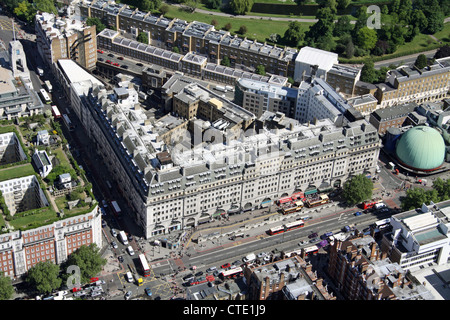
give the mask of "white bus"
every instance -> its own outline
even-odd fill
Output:
[[[40,89],[40,95],[42,99],[45,104],[50,104],[51,102],[51,100],[46,90],[44,89]]]
[[[52,91],[52,86],[49,80],[45,80],[44,83],[46,89],[50,94]]]

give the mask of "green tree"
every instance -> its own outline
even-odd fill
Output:
[[[426,67],[428,65],[428,61],[427,57],[423,54],[421,54],[416,58],[415,65],[418,69],[422,69]]]
[[[428,24],[428,20],[422,10],[415,10],[413,14],[412,23],[412,25],[416,26],[419,28],[420,32],[424,32],[427,28]]]
[[[26,20],[27,22],[31,22],[36,14],[36,10],[34,9],[32,4],[25,0],[21,2],[20,2],[14,10],[14,14],[20,19]]]
[[[167,4],[162,4],[159,8],[159,10],[161,14],[162,15],[164,16],[165,15],[169,12],[170,8]]]
[[[367,27],[364,27],[357,31],[357,45],[364,49],[369,50],[373,49],[378,39],[377,37],[377,33],[375,29],[371,29]]]
[[[337,8],[341,9],[345,9],[346,8],[350,5],[351,1],[352,0],[338,0],[337,3]]]
[[[420,207],[424,204],[429,205],[431,200],[436,203],[439,202],[439,196],[437,190],[426,190],[422,188],[416,188],[418,187],[406,190],[406,195],[401,201],[401,208],[406,211],[415,209]]]
[[[162,1],[160,0],[140,0],[137,6],[140,10],[148,12],[149,11],[154,11],[158,10],[162,3]]]
[[[137,41],[141,42],[142,43],[147,44],[149,43],[148,34],[145,32],[140,32],[137,37]]]
[[[86,19],[86,24],[89,26],[95,25],[96,26],[96,30],[97,34],[99,33],[107,27],[102,23],[100,19],[96,17],[94,18],[90,17]]]
[[[48,294],[57,289],[61,286],[62,281],[59,277],[59,267],[50,261],[41,261],[34,266],[28,270],[28,272],[26,280],[30,286],[38,292],[42,294]]]
[[[219,9],[221,7],[222,3],[222,1],[220,0],[206,0],[206,6],[211,9]]]
[[[230,8],[234,14],[239,15],[244,15],[251,10],[251,9],[253,5],[253,0],[231,0],[229,4]]]
[[[34,6],[38,11],[52,13],[56,15],[58,15],[58,12],[52,0],[34,0],[33,2]]]
[[[0,300],[9,300],[13,297],[14,291],[14,289],[12,285],[10,277],[4,276],[4,272],[0,272]]]
[[[231,63],[228,57],[226,56],[222,58],[220,64],[224,66],[229,67],[231,66]]]
[[[335,24],[333,32],[333,35],[336,36],[342,37],[343,36],[341,35],[348,34],[352,31],[353,27],[350,17],[346,15],[342,16],[340,16]]]
[[[240,26],[240,27],[238,31],[239,34],[244,35],[246,32],[247,34],[247,27],[244,25]]]
[[[350,39],[350,41],[348,41],[346,46],[345,53],[347,58],[349,59],[353,57],[355,52],[355,48],[353,43]]]
[[[370,83],[375,83],[377,80],[377,73],[374,67],[374,63],[371,61],[366,61],[364,64],[363,68],[361,70],[361,75],[360,77],[361,81],[367,82]]]
[[[437,178],[433,183],[433,189],[435,189],[438,193],[440,200],[440,201],[444,201],[450,199],[450,179],[444,180],[440,179],[442,178]]]
[[[283,37],[283,41],[288,45],[294,47],[299,47],[304,38],[304,32],[302,29],[302,25],[299,21],[294,21],[289,23],[288,28],[285,32],[284,36]]]
[[[88,246],[84,245],[82,246],[70,255],[67,261],[64,265],[69,266],[74,265],[79,267],[80,271],[81,283],[85,283],[89,282],[90,278],[98,274],[102,271],[103,266],[107,263],[106,259],[101,257],[99,248],[95,244],[91,244]],[[67,273],[65,276],[66,277],[70,276]]]
[[[343,188],[343,196],[349,205],[354,205],[360,203],[364,201],[372,198],[373,184],[372,180],[368,178],[365,175],[361,174],[351,178],[351,179],[345,182]]]
[[[266,74],[265,67],[263,65],[260,65],[256,66],[255,74],[256,73],[260,75],[264,75],[263,76]]]
[[[335,15],[330,7],[324,7],[317,10],[316,16],[317,22],[313,24],[305,34],[305,41],[308,45],[322,49],[330,51],[329,49],[332,47],[329,42],[331,40],[333,43],[332,34],[334,26]]]

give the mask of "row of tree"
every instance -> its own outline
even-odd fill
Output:
[[[450,199],[450,179],[444,180],[438,177],[433,183],[431,189],[426,189],[419,187],[415,187],[407,190],[406,195],[401,201],[401,206],[404,211],[416,209],[414,208],[420,208],[424,204],[428,205],[431,201],[436,203]]]
[[[411,41],[420,33],[433,34],[443,29],[445,16],[449,14],[450,0],[416,0],[413,5],[412,0],[395,0],[389,5],[383,5],[381,9],[381,24],[378,29],[368,27],[368,21],[374,18],[373,14],[368,14],[366,6],[361,6],[356,13],[357,22],[353,23],[348,15],[337,17],[337,10],[340,4],[335,0],[325,0],[317,11],[316,16],[317,22],[307,29],[299,23],[291,22],[283,37],[279,37],[281,44],[297,47],[306,45],[337,53],[348,58],[356,56],[383,55],[395,52],[399,46]]]
[[[25,280],[35,294],[49,294],[57,290],[67,287],[89,283],[91,277],[100,273],[107,261],[100,256],[99,248],[94,244],[87,246],[82,246],[69,256],[68,260],[61,265],[57,265],[50,261],[41,261],[28,270]],[[14,290],[10,278],[0,274],[0,300],[7,300],[13,298]],[[79,274],[68,272],[70,266],[77,266],[80,272]]]

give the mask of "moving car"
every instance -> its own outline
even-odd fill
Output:
[[[313,233],[309,235],[308,236],[309,240],[310,239],[318,237],[318,234],[317,233]]]

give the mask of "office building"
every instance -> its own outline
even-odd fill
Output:
[[[388,253],[390,260],[399,264],[405,270],[412,270],[433,265],[440,265],[448,263],[450,256],[449,236],[450,216],[450,207],[448,201],[435,204],[425,205],[420,208],[400,213],[392,216],[390,223],[392,227],[392,232],[384,234],[381,245],[381,248]]]
[[[342,121],[345,113],[350,107],[346,100],[342,97],[325,81],[319,78],[315,78],[310,82],[302,82],[299,87],[298,91],[297,104],[295,112],[295,118],[301,122],[315,121],[313,119],[330,119],[334,122]]]
[[[53,14],[43,12],[37,14],[35,24],[36,40],[38,51],[42,58],[48,66],[51,66],[60,59],[72,59],[85,68],[90,70],[95,68],[97,60],[97,53],[96,26],[87,26],[84,22],[72,18],[58,17]]]
[[[260,81],[256,81],[249,79],[239,79],[235,86],[234,102],[259,117],[266,111],[277,112],[282,112],[287,116],[293,118],[295,117],[295,111],[297,96],[297,90],[295,89],[269,83],[265,83]]]
[[[289,123],[288,127],[281,126],[276,130],[261,129],[257,132],[248,133],[249,129],[256,128],[255,115],[218,95],[195,81],[186,81],[178,74],[175,80],[165,83],[173,92],[170,107],[174,115],[190,121],[174,127],[170,138],[158,139],[158,121],[139,105],[137,93],[132,86],[108,91],[104,86],[89,82],[71,83],[71,104],[77,106],[74,110],[89,136],[94,147],[105,160],[105,164],[124,198],[133,210],[132,214],[147,239],[204,223],[221,214],[232,214],[258,207],[299,190],[327,185],[338,186],[354,175],[359,173],[374,174],[380,147],[380,142],[375,129],[364,120],[337,126],[327,119],[320,120],[307,124]]]

